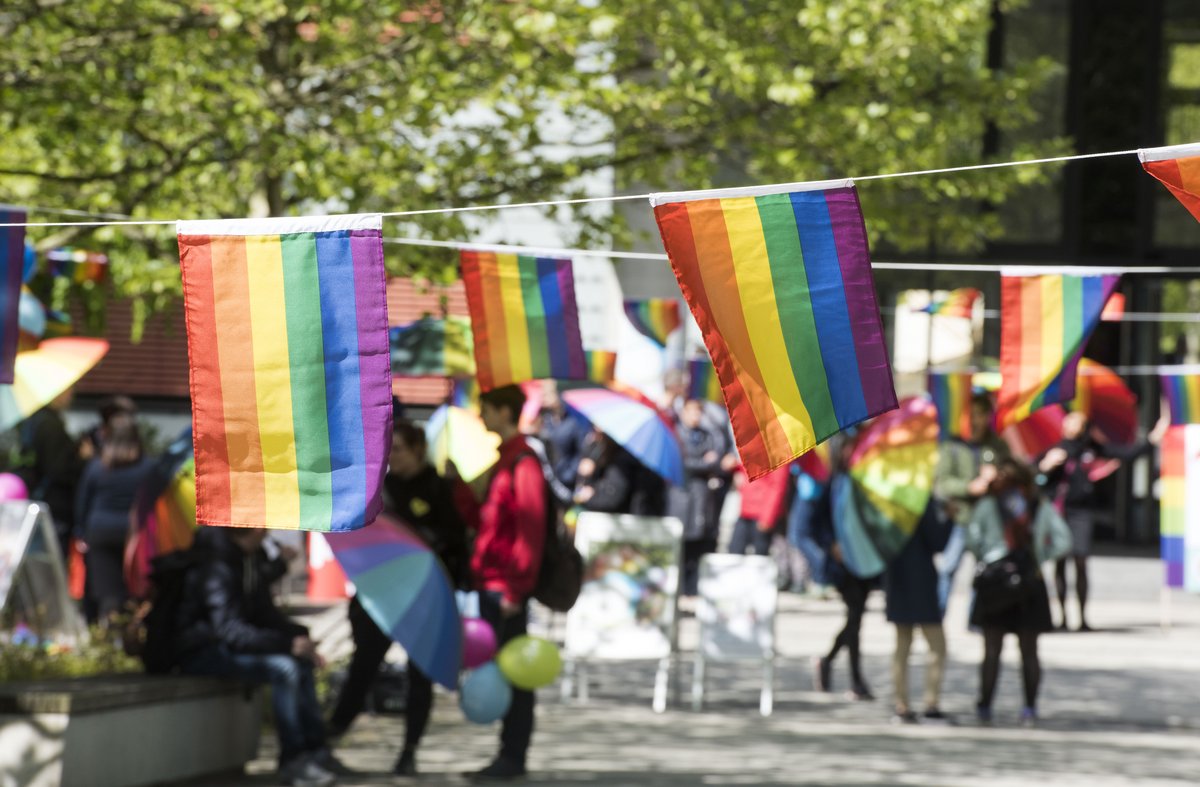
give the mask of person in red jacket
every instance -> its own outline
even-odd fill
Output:
[[[480,398],[481,416],[487,429],[499,435],[502,441],[479,517],[479,525],[471,567],[480,591],[480,615],[493,626],[499,646],[526,633],[528,599],[533,593],[538,576],[546,533],[549,501],[542,462],[518,429],[518,419],[526,400],[521,388],[510,385],[483,393]],[[500,752],[490,765],[474,775],[485,780],[511,780],[526,774],[526,756],[534,727],[534,693],[513,688],[511,706],[503,721]]]
[[[730,539],[728,551],[734,554],[744,554],[748,545],[754,555],[769,555],[771,538],[779,521],[785,513],[790,479],[790,465],[785,465],[752,482],[748,478],[744,470],[739,468],[734,477],[734,483],[741,495],[741,512]]]

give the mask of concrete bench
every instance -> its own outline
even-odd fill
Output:
[[[235,682],[204,678],[127,674],[0,685],[0,786],[102,785],[117,787],[163,783],[210,774],[239,772],[256,756],[262,722],[260,696]]]

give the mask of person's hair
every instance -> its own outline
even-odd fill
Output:
[[[997,469],[997,476],[990,485],[990,492],[994,493],[1013,488],[1017,488],[1029,498],[1034,498],[1037,494],[1036,478],[1031,468],[1024,463],[1011,457],[1006,457],[999,462]]]
[[[480,395],[480,405],[487,404],[496,410],[507,409],[510,414],[511,423],[515,425],[519,422],[519,418],[526,401],[526,396],[520,387],[516,385],[509,385],[493,389]]]
[[[971,406],[990,413],[994,412],[994,406],[990,396],[985,390],[972,394],[971,402]]]
[[[119,414],[124,414],[132,416],[136,415],[137,411],[137,407],[133,400],[129,397],[124,395],[116,395],[107,398],[102,401],[99,406],[99,413],[102,423],[106,425],[110,423],[115,416]]]
[[[100,453],[101,463],[107,468],[111,469],[130,465],[140,461],[143,455],[143,446],[137,426],[132,415],[125,412],[118,412],[110,418],[105,428],[105,437]]]
[[[408,448],[419,455],[424,455],[427,448],[427,441],[425,431],[406,418],[395,418],[393,424],[393,433],[399,436]]]

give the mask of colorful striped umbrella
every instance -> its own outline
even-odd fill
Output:
[[[673,484],[683,485],[683,466],[680,448],[675,434],[660,416],[656,409],[623,393],[602,388],[583,388],[561,392],[561,397],[566,404],[620,445],[641,463]]]
[[[1062,432],[1062,422],[1065,412],[1059,404],[1039,409],[1026,418],[1003,430],[1000,435],[1006,442],[1015,456],[1026,462],[1033,462],[1061,440]]]
[[[455,689],[462,657],[463,632],[451,581],[437,557],[404,523],[383,513],[371,525],[356,531],[325,534],[326,539],[347,576],[355,585],[359,602],[379,627],[404,648],[412,662],[434,681],[450,689]]]
[[[0,386],[0,429],[10,428],[39,410],[72,386],[101,360],[110,348],[108,342],[102,339],[74,337],[43,340],[36,349],[19,352],[16,357],[14,384]]]
[[[1090,359],[1084,358],[1079,363],[1075,397],[1070,407],[1087,415],[1092,425],[1098,428],[1108,439],[1118,443],[1132,443],[1137,437],[1137,398],[1122,378],[1106,366]]]
[[[834,492],[834,503],[840,515],[834,518],[847,567],[859,577],[876,575],[900,552],[914,532],[929,503],[937,459],[938,426],[936,408],[926,397],[913,397],[901,403],[900,407],[871,421],[859,432],[848,462],[848,476],[852,484]]]
[[[442,405],[430,417],[425,426],[429,459],[441,473],[445,472],[447,460],[452,461],[464,481],[471,482],[488,470],[498,459],[499,436],[487,430],[478,414],[474,411],[451,405]]]

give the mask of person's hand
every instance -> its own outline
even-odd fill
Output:
[[[89,550],[87,543],[81,539],[76,539],[74,543],[76,551],[80,554],[86,554]]]
[[[595,489],[589,486],[585,486],[577,490],[574,496],[574,501],[579,504],[585,504],[595,495]]]
[[[1062,447],[1054,447],[1048,451],[1039,463],[1038,468],[1044,473],[1054,469],[1060,466],[1067,460],[1068,456],[1067,452]]]
[[[979,477],[989,484],[997,478],[998,474],[998,469],[996,465],[991,463],[986,463],[981,466],[979,472]]]
[[[95,446],[90,438],[85,438],[80,441],[78,452],[80,458],[86,461],[94,457],[96,452]]]
[[[1170,417],[1168,413],[1163,413],[1156,424],[1147,437],[1148,442],[1152,445],[1156,446],[1160,445],[1167,432],[1171,425]]]
[[[579,460],[576,474],[584,476],[590,476],[594,474],[596,467],[595,461],[589,457],[585,457]]]
[[[730,453],[722,457],[721,462],[721,469],[726,472],[733,472],[738,467],[739,461],[737,455]]]
[[[843,554],[839,543],[835,542],[830,549],[830,554],[838,564],[844,564]]]
[[[987,493],[990,481],[981,475],[968,483],[967,488],[968,493],[973,497],[982,497]]]
[[[299,635],[292,638],[291,655],[298,659],[314,661],[318,658],[315,647],[315,643],[306,635]]]
[[[512,601],[505,597],[501,597],[500,602],[500,608],[501,616],[505,618],[513,617],[521,612],[523,608],[522,604]]]

